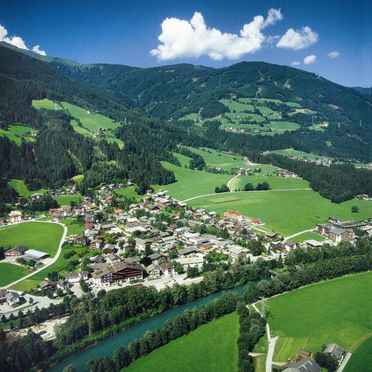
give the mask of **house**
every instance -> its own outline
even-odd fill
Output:
[[[156,252],[152,254],[147,257],[154,263],[158,263],[161,260],[166,260],[167,258],[168,257],[164,254],[159,252]]]
[[[88,272],[84,271],[78,271],[80,272],[75,272],[71,273],[66,276],[66,280],[70,283],[76,283],[80,281],[81,279],[86,280],[88,279]]]
[[[6,297],[7,302],[9,306],[19,305],[24,298],[19,293],[15,292],[7,292]]]
[[[229,210],[224,212],[223,217],[226,219],[240,221],[244,221],[245,219],[244,215],[237,211]]]
[[[6,251],[5,252],[5,257],[18,257],[24,255],[28,248],[27,248],[23,246],[19,246],[12,248]]]
[[[241,247],[234,245],[229,248],[229,250],[228,254],[235,260],[237,260],[243,253],[243,249]]]
[[[182,265],[184,269],[187,269],[189,267],[194,267],[201,268],[204,262],[204,258],[202,257],[195,256],[193,257],[188,257],[180,258],[175,261],[179,262]]]
[[[9,216],[9,222],[12,223],[18,223],[22,221],[22,213],[19,211],[13,210],[15,211],[11,211],[8,216]]]
[[[306,240],[304,243],[304,245],[308,248],[319,248],[323,246],[323,243],[316,240],[310,239],[311,240]]]
[[[150,279],[155,279],[160,278],[162,270],[161,269],[159,265],[155,264],[150,264],[146,269],[147,272]]]
[[[283,372],[321,372],[322,370],[320,366],[312,359],[308,358],[309,359],[303,359],[298,361],[286,363],[283,367],[284,368]]]
[[[198,251],[196,247],[192,246],[193,247],[187,247],[182,249],[178,252],[180,257],[185,257],[190,255],[193,254],[197,253]]]
[[[39,284],[40,291],[41,290],[55,289],[56,286],[55,283],[52,282],[48,280],[46,280],[42,282]]]
[[[265,234],[265,239],[270,240],[274,240],[278,238],[278,234],[274,232],[269,232]]]
[[[329,354],[333,356],[337,361],[339,365],[340,365],[344,358],[346,354],[346,352],[342,347],[337,344],[328,344],[323,351],[323,353]]]
[[[108,266],[101,269],[97,270],[92,273],[92,279],[94,284],[102,286],[108,286],[114,283],[122,283],[127,282],[131,280],[138,279],[143,279],[143,277],[145,270],[143,266],[139,264],[129,264],[124,262],[120,262],[110,267]]]
[[[162,271],[165,277],[174,277],[175,273],[175,270],[173,264],[171,262],[167,262],[160,265]]]
[[[0,289],[0,305],[6,302],[7,300],[6,298],[7,294],[7,290],[3,289]]]

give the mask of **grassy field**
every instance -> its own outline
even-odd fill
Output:
[[[325,240],[325,237],[317,233],[313,232],[307,232],[292,238],[290,240],[296,243],[300,243],[305,241],[308,240],[314,240],[321,241]]]
[[[351,358],[345,368],[345,372],[356,372],[360,371],[367,372],[372,372],[372,335],[370,335],[368,339],[361,344],[356,350],[351,357]]]
[[[55,255],[63,233],[63,228],[58,224],[38,222],[26,222],[19,224],[13,225],[0,228],[0,246],[9,247],[13,247],[19,245],[23,245],[29,248],[40,250],[47,253],[51,256]]]
[[[280,296],[275,297],[267,301],[269,312],[268,318],[273,334],[279,336],[274,356],[274,361],[285,361],[289,358],[294,358],[300,348],[314,352],[319,351],[325,343],[337,343],[348,350],[352,350],[372,332],[372,314],[370,310],[372,305],[371,289],[372,283],[372,272],[367,272],[344,277],[311,285]],[[353,371],[365,371],[362,369],[353,369]],[[372,343],[368,342],[366,347],[370,347]]]
[[[210,167],[217,168],[215,167],[221,168],[226,170],[230,170],[232,168],[238,168],[242,167],[246,168],[247,166],[242,157],[238,155],[234,155],[212,149],[206,148],[202,148],[198,149],[196,148],[188,147],[189,150],[202,156],[207,166]]]
[[[31,272],[30,270],[22,266],[17,265],[8,263],[0,263],[0,287],[7,285]]]
[[[80,203],[82,200],[82,195],[78,193],[77,194],[65,195],[61,195],[54,198],[57,202],[58,204],[62,206],[65,205],[70,205],[71,202]]]
[[[186,168],[190,166],[190,164],[191,158],[188,157],[184,155],[180,154],[176,152],[173,152],[173,155],[177,158],[180,163],[182,167],[186,167]]]
[[[72,269],[79,264],[79,260],[81,256],[88,257],[97,254],[94,250],[90,250],[86,247],[64,246],[62,250],[61,254],[56,262],[52,265],[37,273],[29,278],[24,280],[17,284],[12,288],[19,291],[29,292],[34,288],[36,288],[39,283],[47,278],[48,274],[52,272],[57,272],[62,275],[67,274]],[[64,254],[70,251],[74,251],[75,253],[72,257],[68,258],[69,259],[64,258]],[[74,267],[69,267],[72,265]]]
[[[60,221],[67,226],[68,230],[67,235],[73,235],[82,234],[84,230],[84,226],[77,223],[75,218],[66,218]]]
[[[6,130],[0,128],[0,137],[8,137],[8,138],[19,146],[20,146],[23,141],[30,142],[34,141],[32,134],[36,134],[37,130],[33,128],[27,126],[21,125],[10,125],[8,129]]]
[[[303,230],[314,228],[318,223],[325,222],[329,216],[336,215],[345,220],[352,219],[364,220],[372,215],[372,203],[367,201],[357,200],[352,200],[339,204],[333,204],[329,200],[322,197],[317,193],[311,190],[306,191],[280,191],[246,192],[230,193],[218,194],[195,199],[189,202],[191,206],[199,208],[200,207],[215,211],[221,214],[225,211],[231,209],[239,211],[249,217],[258,217],[264,222],[267,228],[285,235],[290,235]],[[360,212],[356,214],[350,212],[353,205],[359,206]]]
[[[303,189],[309,188],[309,183],[303,179],[295,178],[288,178],[278,177],[271,175],[266,175],[263,173],[256,173],[255,175],[249,176],[240,176],[234,180],[231,186],[234,189],[239,189],[243,190],[245,185],[248,183],[252,183],[255,187],[259,183],[268,182],[272,190],[276,190]]]
[[[220,186],[227,183],[232,177],[231,175],[227,175],[217,174],[183,168],[179,167],[167,162],[161,162],[168,169],[174,171],[176,178],[179,182],[163,186],[164,189],[168,191],[171,195],[180,200],[183,200],[198,195],[213,193],[216,186]]]
[[[148,355],[139,359],[126,369],[131,372],[143,372],[147,371],[156,372],[171,372],[175,371],[192,372],[217,372],[236,371],[238,354],[237,345],[237,339],[239,334],[238,325],[238,317],[236,313],[232,313],[204,325],[187,335],[171,342]]]
[[[116,189],[115,192],[115,194],[119,197],[133,198],[137,200],[141,200],[143,197],[142,195],[138,195],[135,190],[136,188],[136,186],[131,186],[129,187]]]
[[[47,192],[47,190],[46,189],[42,189],[31,191],[29,190],[27,186],[23,180],[22,180],[13,179],[8,182],[9,186],[15,190],[18,194],[19,196],[23,197],[27,197],[31,196],[36,193],[40,193],[43,194]]]
[[[76,132],[82,135],[96,138],[95,135],[98,134],[101,128],[105,131],[104,138],[109,142],[116,142],[120,148],[124,148],[124,143],[114,135],[114,130],[120,126],[120,123],[116,122],[109,118],[98,113],[91,112],[85,109],[66,102],[55,103],[47,99],[42,100],[33,100],[32,104],[35,109],[66,110],[74,119],[70,123]]]

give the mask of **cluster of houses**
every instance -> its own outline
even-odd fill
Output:
[[[277,177],[288,178],[299,178],[299,176],[295,173],[288,170],[286,169],[279,168],[275,169],[275,174]]]
[[[262,172],[261,168],[238,168],[238,174],[241,175],[249,175],[247,176],[253,175],[257,173],[261,173]]]
[[[321,372],[322,369],[313,358],[312,353],[304,350],[299,350],[298,354],[294,361],[290,361],[283,366],[283,372]],[[344,359],[346,355],[346,351],[340,346],[334,343],[325,346],[323,353],[332,356],[336,361],[339,366],[340,366]]]

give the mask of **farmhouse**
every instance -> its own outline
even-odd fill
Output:
[[[318,364],[312,359],[304,359],[302,360],[288,363],[284,365],[285,370],[284,368],[283,372],[321,372],[322,370]]]
[[[143,279],[143,277],[145,270],[143,266],[138,264],[129,264],[124,262],[120,262],[110,267],[108,266],[96,271],[92,272],[93,283],[100,285],[111,285],[111,283],[123,283],[135,279]]]
[[[49,256],[49,254],[44,252],[33,249],[30,249],[25,252],[25,255],[33,259],[38,260],[45,258]]]
[[[9,222],[12,223],[18,223],[22,221],[22,213],[19,211],[13,210],[15,211],[11,211],[8,216],[9,216]]]
[[[12,248],[6,251],[5,252],[5,256],[8,257],[18,257],[24,255],[24,253],[29,249],[23,246],[18,246],[13,248]]]
[[[324,353],[332,355],[337,361],[340,365],[342,361],[343,360],[346,353],[346,351],[340,346],[336,344],[327,344],[323,352]]]
[[[312,240],[306,240],[304,243],[304,245],[308,248],[318,248],[322,246],[323,244],[323,243],[316,240],[310,239]]]

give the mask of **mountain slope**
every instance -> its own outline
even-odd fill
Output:
[[[301,148],[301,144],[314,143],[310,147],[306,145],[303,149],[339,157],[346,157],[368,161],[372,161],[372,153],[368,150],[372,145],[372,103],[353,89],[344,87],[329,81],[315,74],[285,66],[281,66],[260,62],[243,62],[226,68],[216,69],[184,64],[144,69],[115,65],[104,65],[74,66],[57,63],[51,63],[72,79],[88,82],[111,90],[130,98],[151,115],[167,120],[181,118],[189,114],[200,115],[202,119],[214,119],[229,112],[221,100],[247,98],[274,99],[281,103],[291,101],[299,104],[315,115],[306,115],[298,111],[289,118],[300,126],[293,141],[287,133],[283,134],[287,145]],[[308,130],[314,120],[318,123],[326,123],[327,127],[315,133]],[[274,140],[274,147],[281,148],[281,140]]]

